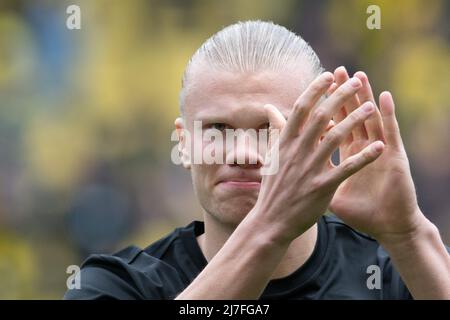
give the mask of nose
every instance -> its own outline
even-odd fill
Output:
[[[233,166],[238,166],[244,168],[260,168],[263,163],[263,153],[265,149],[263,146],[264,141],[258,140],[258,132],[253,129],[244,130],[242,129],[236,129],[232,138],[231,135],[226,138],[226,164]]]

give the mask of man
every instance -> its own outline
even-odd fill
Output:
[[[130,247],[114,255],[93,255],[84,262],[81,273],[81,289],[68,290],[66,299],[255,299],[259,298],[278,299],[450,299],[450,257],[436,227],[426,218],[419,208],[407,158],[400,135],[391,94],[384,91],[380,96],[378,110],[367,76],[359,71],[351,79],[342,66],[333,73],[322,71],[318,57],[304,40],[281,26],[259,21],[249,21],[227,27],[205,42],[192,58],[185,71],[180,99],[182,117],[174,121],[179,136],[182,163],[191,173],[195,192],[204,211],[204,223],[196,222],[177,230],[145,249]],[[246,142],[243,148],[224,148],[225,164],[196,163],[192,159],[192,148],[187,142],[186,135],[193,132],[194,121],[201,121],[203,131],[223,132],[227,129],[263,129],[269,127],[273,134],[269,148],[279,156],[276,174],[261,175],[261,169],[273,153],[264,154]],[[340,164],[335,166],[330,160],[333,152],[339,148]],[[328,208],[338,217],[324,215]],[[209,145],[203,141],[202,149]]]

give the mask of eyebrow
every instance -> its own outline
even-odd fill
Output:
[[[195,117],[194,121],[200,121],[217,122],[224,122],[229,120],[229,117],[226,116],[213,114],[214,115],[202,115]]]
[[[206,121],[223,122],[231,120],[229,115],[218,114],[220,115],[215,114],[209,115],[201,114],[194,118],[196,119],[193,120],[199,121],[203,121],[208,120]],[[285,113],[280,111],[280,112],[286,121],[287,120],[289,115]],[[234,118],[236,117],[231,117]]]

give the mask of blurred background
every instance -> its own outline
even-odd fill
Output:
[[[240,20],[256,19],[271,20],[300,34],[311,44],[329,71],[343,64],[352,72],[362,69],[367,72],[377,95],[386,88],[392,91],[397,103],[402,133],[410,159],[420,204],[424,212],[440,229],[445,242],[450,243],[450,1],[429,1],[407,0],[400,1],[328,0],[321,1],[237,0],[217,1],[195,0],[116,0],[64,1],[0,0],[0,299],[61,299],[66,289],[67,267],[73,264],[80,265],[89,253],[112,252],[131,243],[143,247],[175,228],[202,216],[193,194],[189,174],[171,163],[170,152],[175,143],[170,141],[173,121],[178,114],[178,95],[183,70],[189,58],[206,39],[223,27]],[[369,30],[366,26],[367,8],[371,3],[381,7],[381,30]],[[66,9],[71,3],[81,7],[81,30],[68,30]]]

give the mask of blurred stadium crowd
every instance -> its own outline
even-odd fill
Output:
[[[223,27],[240,20],[257,19],[273,21],[301,34],[314,48],[328,71],[343,64],[351,71],[363,70],[368,74],[377,93],[389,88],[397,102],[402,132],[410,159],[421,207],[426,214],[440,229],[446,245],[450,243],[450,2],[445,0],[425,1],[413,0],[391,1],[326,0],[320,1],[231,0],[225,1],[183,0],[96,0],[60,1],[0,0],[0,299],[60,299],[66,290],[67,266],[80,263],[91,252],[110,252],[132,243],[144,247],[175,227],[202,216],[192,191],[189,174],[170,162],[170,152],[174,144],[170,139],[174,119],[178,114],[178,94],[182,72],[189,58],[205,39]],[[66,25],[66,7],[73,3],[81,7],[82,30],[67,30]],[[381,30],[368,30],[366,9],[370,3],[381,7]]]

